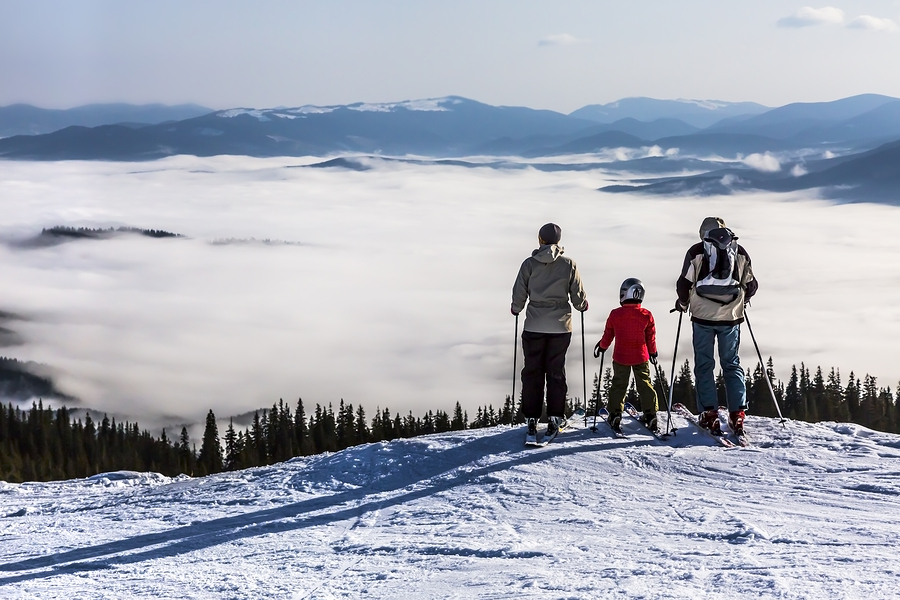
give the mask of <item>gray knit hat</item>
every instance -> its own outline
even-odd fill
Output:
[[[561,238],[561,228],[557,225],[553,223],[546,223],[539,231],[539,237],[546,244],[557,244]]]

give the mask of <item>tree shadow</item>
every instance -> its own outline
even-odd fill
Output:
[[[401,469],[357,489],[309,499],[270,509],[194,523],[166,531],[140,535],[116,541],[0,565],[0,570],[9,572],[52,568],[52,569],[0,578],[0,586],[23,581],[47,578],[61,574],[85,572],[156,559],[167,558],[254,536],[292,531],[358,517],[368,512],[407,503],[470,483],[489,474],[558,457],[627,446],[648,445],[655,441],[651,437],[624,441],[600,437],[586,429],[566,433],[570,441],[594,439],[590,444],[565,445],[561,440],[544,447],[509,452],[510,458],[483,466],[463,469],[466,465],[476,464],[479,458],[496,454],[504,448],[514,448],[521,440],[521,430],[512,429],[490,435],[477,437],[462,444],[415,461],[415,468]],[[399,491],[405,488],[410,490],[388,498],[375,498],[383,494]]]

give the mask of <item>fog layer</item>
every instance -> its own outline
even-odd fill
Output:
[[[669,313],[685,250],[696,241],[699,222],[707,215],[723,216],[749,252],[761,287],[750,313],[764,356],[774,356],[777,376],[787,379],[791,363],[841,367],[845,380],[850,370],[877,375],[882,385],[894,385],[900,374],[892,355],[900,329],[900,242],[894,232],[897,208],[867,204],[835,205],[807,197],[764,194],[704,198],[615,195],[595,191],[614,180],[600,171],[572,173],[373,162],[370,171],[301,168],[311,160],[177,157],[152,163],[1,163],[0,309],[26,318],[14,325],[25,344],[4,349],[4,354],[54,367],[60,389],[96,409],[148,419],[201,417],[211,407],[219,417],[302,397],[306,406],[341,401],[401,411],[450,410],[458,400],[471,416],[478,405],[500,406],[512,387],[514,320],[509,313],[510,290],[519,266],[535,246],[538,227],[550,220],[562,226],[565,252],[578,262],[590,303],[585,322],[588,357],[617,298],[619,284],[627,277],[641,277],[647,288],[646,306],[656,315],[662,362],[670,369],[677,319]],[[124,226],[161,229],[186,235],[189,239],[155,239],[132,235],[23,250],[14,243],[55,225],[95,227]],[[581,332],[578,318],[568,361],[570,394],[581,397]],[[678,363],[691,354],[688,322],[682,331]],[[751,367],[757,360],[745,329],[742,359]],[[290,244],[262,244],[253,239],[294,242]],[[588,378],[599,365],[589,357]]]

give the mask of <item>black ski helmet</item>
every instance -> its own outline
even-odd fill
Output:
[[[620,289],[620,304],[630,300],[633,301],[642,302],[645,294],[645,290],[640,279],[634,278],[629,278],[622,282]]]

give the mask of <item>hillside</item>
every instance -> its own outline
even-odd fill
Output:
[[[117,472],[82,480],[37,484],[0,484],[0,594],[5,598],[136,597],[341,598],[884,598],[894,596],[900,564],[895,551],[900,522],[896,507],[896,459],[900,458],[900,437],[850,425],[789,423],[785,430],[771,419],[749,417],[747,424],[756,441],[756,448],[724,450],[693,429],[681,429],[668,444],[660,444],[630,423],[626,440],[576,427],[545,448],[523,449],[521,428],[504,427],[442,434],[369,445],[265,467],[195,479]]]

